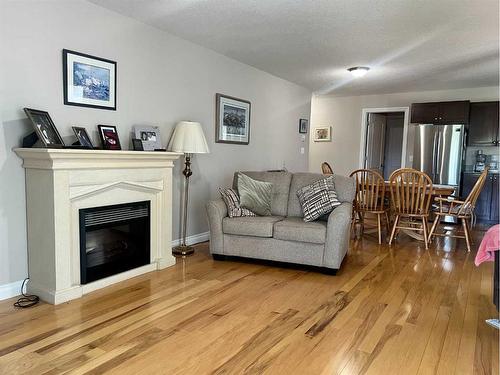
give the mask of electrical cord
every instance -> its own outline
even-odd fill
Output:
[[[33,306],[39,303],[39,298],[37,295],[33,295],[25,294],[24,291],[24,287],[29,278],[25,278],[23,282],[21,287],[21,291],[22,297],[19,298],[14,304],[15,307],[20,308],[28,308]]]

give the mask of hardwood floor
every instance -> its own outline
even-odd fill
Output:
[[[464,241],[438,239],[427,252],[422,244],[402,235],[391,248],[365,236],[362,240],[352,241],[348,256],[336,277],[307,271],[236,262],[215,262],[209,257],[207,244],[199,245],[195,256],[178,262],[175,267],[139,277],[88,295],[79,300],[57,306],[45,304],[26,310],[14,310],[11,300],[0,302],[0,374],[7,374],[232,374],[454,374],[498,374],[499,335],[497,330],[485,324],[483,320],[497,316],[492,301],[492,263],[474,267],[474,253],[466,253]]]

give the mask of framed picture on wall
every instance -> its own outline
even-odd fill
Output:
[[[63,48],[63,84],[64,104],[69,105],[112,110],[116,110],[116,72],[117,64],[113,61],[69,50]]]
[[[103,149],[108,150],[121,150],[121,147],[116,127],[109,125],[98,125],[99,134],[100,136]]]
[[[62,148],[65,146],[63,141],[57,129],[48,112],[29,108],[24,108],[25,113],[31,122],[36,133],[38,137],[42,143],[46,148]]]
[[[324,126],[322,127],[316,127],[314,130],[313,138],[314,142],[327,142],[331,141],[331,127],[329,126]]]
[[[308,120],[306,119],[300,119],[299,122],[299,133],[304,134],[306,134],[308,130]]]
[[[250,138],[250,114],[251,104],[249,101],[217,93],[216,96],[216,143],[226,143],[248,145]]]

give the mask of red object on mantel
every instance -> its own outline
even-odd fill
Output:
[[[475,265],[478,266],[482,263],[488,261],[494,261],[495,257],[494,252],[496,251],[500,251],[500,223],[492,227],[487,231],[482,240],[477,253],[475,260]]]

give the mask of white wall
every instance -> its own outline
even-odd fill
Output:
[[[298,118],[309,118],[311,94],[308,90],[138,22],[84,1],[8,1],[0,0],[0,271],[0,285],[19,280],[27,276],[24,180],[24,171],[12,148],[20,146],[22,136],[32,131],[21,108],[30,107],[49,111],[63,138],[72,136],[71,126],[83,126],[92,131],[93,141],[97,142],[96,125],[101,124],[117,125],[122,145],[129,148],[129,133],[133,125],[157,125],[161,128],[163,140],[166,144],[175,123],[180,120],[194,120],[202,123],[212,154],[194,157],[188,236],[207,231],[204,205],[206,201],[217,196],[217,187],[230,185],[234,170],[261,170],[285,166],[292,171],[307,170],[308,139],[302,144],[298,132]],[[117,111],[89,109],[63,105],[62,74],[62,51],[63,47],[117,61],[118,76]],[[251,100],[251,140],[248,146],[214,144],[215,96],[217,92]],[[179,205],[182,182],[179,163],[175,171],[173,238],[179,238]],[[302,156],[299,151],[301,145],[307,149]]]
[[[332,126],[332,142],[314,142],[310,138],[309,170],[315,172],[320,171],[320,166],[323,161],[329,162],[335,173],[346,175],[359,167],[359,155],[360,151],[362,108],[403,107],[408,107],[414,102],[465,100],[478,101],[499,100],[499,87],[478,88],[438,91],[411,92],[381,95],[353,96],[354,97],[313,96],[311,110],[311,129],[317,126]],[[410,146],[412,134],[410,124],[408,138]]]

